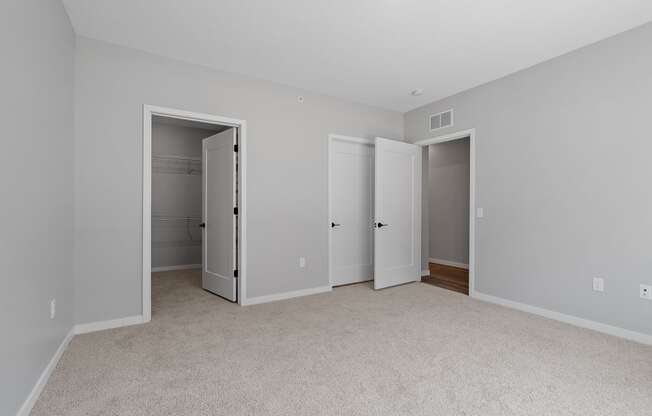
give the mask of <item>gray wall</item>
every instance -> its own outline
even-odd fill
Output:
[[[405,117],[406,136],[415,141],[435,135],[426,130],[426,115],[450,108],[455,108],[455,126],[437,133],[444,134],[473,127],[477,128],[477,206],[484,208],[485,218],[476,220],[477,290],[484,293],[652,335],[652,302],[639,299],[639,283],[652,283],[652,193],[650,189],[652,143],[649,132],[650,110],[652,106],[652,24],[644,26],[518,73],[407,113]],[[593,276],[605,277],[605,293],[592,292]]]
[[[76,321],[80,323],[112,319],[141,314],[142,104],[151,104],[220,115],[247,120],[248,160],[248,246],[249,254],[247,296],[252,297],[328,285],[327,262],[327,134],[334,133],[365,137],[381,136],[401,137],[403,133],[403,114],[376,109],[265,82],[227,74],[129,49],[78,37],[76,50],[75,237]],[[306,269],[298,268],[298,256],[306,256]],[[305,95],[304,104],[297,103],[297,95]]]
[[[429,220],[429,248],[430,258],[464,264],[468,264],[469,242],[469,139],[467,138],[432,145],[428,146],[429,166],[428,178],[429,204],[428,210]]]
[[[2,267],[2,289],[0,293],[2,339],[0,346],[0,415],[12,415],[19,409],[67,333],[71,330],[73,319],[72,241],[73,211],[73,64],[74,34],[60,1],[45,0],[10,0],[0,3],[0,49],[3,55],[0,70],[0,123],[2,127],[3,150],[0,154],[0,188],[2,196],[0,207],[0,263]],[[53,297],[57,302],[57,315],[53,321],[49,316],[49,302]]]
[[[199,169],[196,174],[178,173],[178,166],[155,159],[153,163],[152,182],[152,214],[156,216],[152,220],[152,267],[201,264],[201,230],[198,225],[201,221],[192,220],[188,222],[173,219],[168,217],[182,216],[201,217],[202,211],[202,177]],[[152,156],[171,156],[201,158],[202,150],[202,139],[211,136],[217,132],[204,129],[167,124],[154,121],[152,129]],[[192,164],[200,168],[202,163]]]

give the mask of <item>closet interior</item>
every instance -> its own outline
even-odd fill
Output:
[[[199,226],[202,222],[202,140],[223,130],[227,127],[166,117],[154,116],[152,127],[152,271],[162,271],[201,268],[202,260],[202,230]]]

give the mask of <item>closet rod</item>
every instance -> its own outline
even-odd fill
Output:
[[[201,158],[193,157],[172,156],[160,155],[154,155],[153,154],[152,159],[165,160],[179,160],[184,161],[201,162],[202,160]]]
[[[201,217],[183,216],[174,216],[156,215],[152,215],[152,218],[160,219],[165,220],[201,220]]]

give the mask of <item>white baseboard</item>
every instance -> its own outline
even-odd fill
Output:
[[[465,269],[469,270],[469,265],[467,264],[441,259],[429,258],[429,262],[434,263],[435,263],[447,266],[456,267]]]
[[[28,416],[43,390],[48,380],[68,345],[74,336],[74,328],[72,328],[65,337],[39,378],[25,401],[15,416]]]
[[[39,397],[48,380],[64,352],[74,335],[88,333],[103,330],[144,323],[142,315],[105,321],[74,325],[61,343],[54,355],[42,373],[37,382],[16,415],[17,416],[28,416]]]
[[[319,287],[301,290],[287,292],[276,294],[248,298],[243,301],[243,305],[252,305],[271,302],[293,298],[311,295],[333,291],[331,286],[323,286]]]
[[[158,272],[169,271],[180,270],[197,269],[201,269],[202,265],[200,264],[189,264],[187,265],[183,265],[165,266],[153,267],[151,268],[151,272]]]
[[[652,335],[637,332],[577,317],[546,309],[501,298],[475,291],[470,296],[476,299],[537,315],[576,326],[637,342],[643,344],[652,345]]]
[[[128,317],[110,320],[102,321],[80,324],[75,325],[74,330],[74,334],[82,334],[104,330],[128,326],[145,323],[142,315]]]

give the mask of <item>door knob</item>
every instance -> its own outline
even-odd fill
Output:
[[[379,228],[380,228],[388,226],[390,224],[386,224],[379,222],[377,224],[378,229]]]
[[[332,222],[331,223],[331,228],[339,227],[341,224],[336,223]]]
[[[204,228],[206,227],[206,224],[205,223],[201,223],[200,222],[199,227]]]

